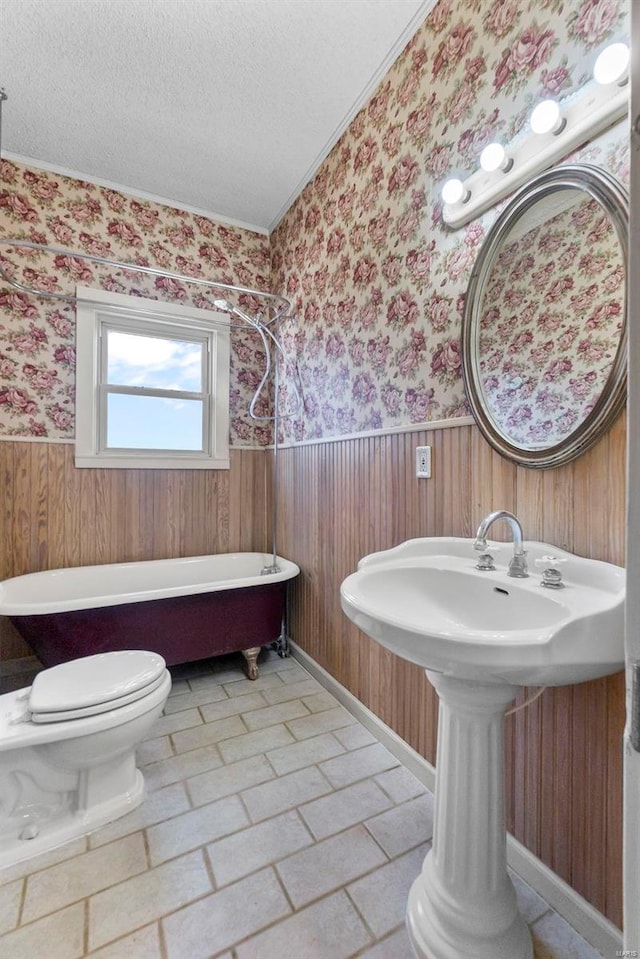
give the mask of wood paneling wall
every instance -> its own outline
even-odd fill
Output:
[[[266,502],[271,486],[267,472],[270,460],[265,451],[232,449],[229,471],[191,470],[75,469],[73,444],[4,441],[0,443],[0,579],[35,571],[64,567],[235,551],[268,549],[267,529],[271,514]],[[0,624],[0,660],[30,655],[30,650],[5,619]]]
[[[290,634],[297,643],[429,761],[436,761],[437,697],[423,671],[386,651],[355,628],[340,609],[339,584],[364,555],[418,536],[473,535],[481,519],[493,509],[508,508],[519,516],[527,539],[539,539],[586,556],[623,565],[625,522],[625,422],[622,416],[597,446],[566,467],[545,471],[518,468],[494,453],[474,426],[381,436],[285,449],[281,453],[279,551],[299,564],[302,572],[292,591]],[[547,689],[538,701],[507,719],[506,778],[508,828],[517,838],[613,922],[621,926],[621,740],[624,721],[624,679],[619,675],[583,685]],[[432,445],[433,475],[429,481],[414,478],[415,446]]]
[[[429,761],[435,762],[438,699],[422,670],[394,656],[354,628],[340,609],[339,586],[361,556],[420,535],[473,535],[480,519],[493,509],[508,508],[520,516],[527,539],[541,539],[583,555],[623,564],[624,560],[625,502],[625,423],[622,417],[599,445],[568,466],[547,472],[517,468],[492,452],[474,426],[382,436],[281,450],[279,551],[299,563],[302,571],[292,590],[291,637]],[[269,548],[270,494],[270,457],[262,451],[232,450],[230,471],[75,470],[72,445],[0,441],[0,579],[46,568]],[[622,674],[592,683],[546,690],[537,702],[507,720],[507,816],[510,831],[615,924],[621,925],[621,739],[624,722],[624,684]],[[1,658],[27,656],[30,650],[2,620]],[[432,445],[433,479],[414,479],[415,445]]]

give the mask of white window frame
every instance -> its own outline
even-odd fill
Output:
[[[229,318],[226,314],[101,290],[77,287],[76,356],[76,466],[82,468],[219,469],[229,469],[229,379],[230,341]],[[194,399],[203,401],[203,450],[106,449],[108,393]],[[179,340],[192,340],[203,345],[203,370],[202,393],[111,385],[107,390],[105,335],[107,330]]]

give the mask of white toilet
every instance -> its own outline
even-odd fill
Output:
[[[89,656],[44,670],[37,675],[32,686],[0,696],[0,867],[14,864],[84,834],[134,809],[144,798],[143,776],[135,766],[135,750],[162,712],[171,688],[171,679],[163,657],[151,652],[135,650],[103,653]]]

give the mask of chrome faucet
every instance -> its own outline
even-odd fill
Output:
[[[512,577],[521,578],[528,577],[526,554],[523,544],[523,534],[521,524],[515,515],[505,510],[498,510],[485,517],[478,528],[474,545],[474,549],[486,554],[487,550],[487,544],[486,539],[489,528],[497,521],[503,519],[508,523],[512,531],[514,549],[513,556],[509,564],[508,575]],[[488,568],[490,567],[479,565],[479,568]]]

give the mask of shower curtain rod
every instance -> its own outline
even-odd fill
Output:
[[[23,248],[86,260],[124,270],[149,274],[182,282],[194,284],[217,290],[224,290],[269,301],[276,310],[275,315],[268,319],[259,318],[255,321],[267,327],[282,318],[288,311],[291,305],[289,300],[280,295],[246,287],[177,273],[133,263],[119,261],[114,259],[33,242],[13,237],[0,237],[0,244],[16,248]],[[51,298],[74,303],[79,299],[75,295],[35,289],[19,282],[9,275],[0,261],[0,276],[14,288],[29,295]],[[246,326],[245,323],[230,323],[236,326]]]
[[[234,323],[230,320],[230,325],[243,327],[257,324],[268,326],[280,319],[287,313],[291,305],[290,301],[283,296],[242,286],[194,277],[142,265],[118,261],[114,259],[33,242],[13,237],[0,237],[0,244],[19,249],[29,249],[77,258],[127,271],[144,273],[215,289],[263,299],[276,310],[274,316],[266,320],[260,315],[250,323]],[[75,295],[35,289],[19,282],[9,275],[0,260],[0,276],[15,289],[28,295],[55,299],[75,303],[78,299]],[[2,104],[9,98],[4,88],[0,87],[0,163],[2,158]]]

